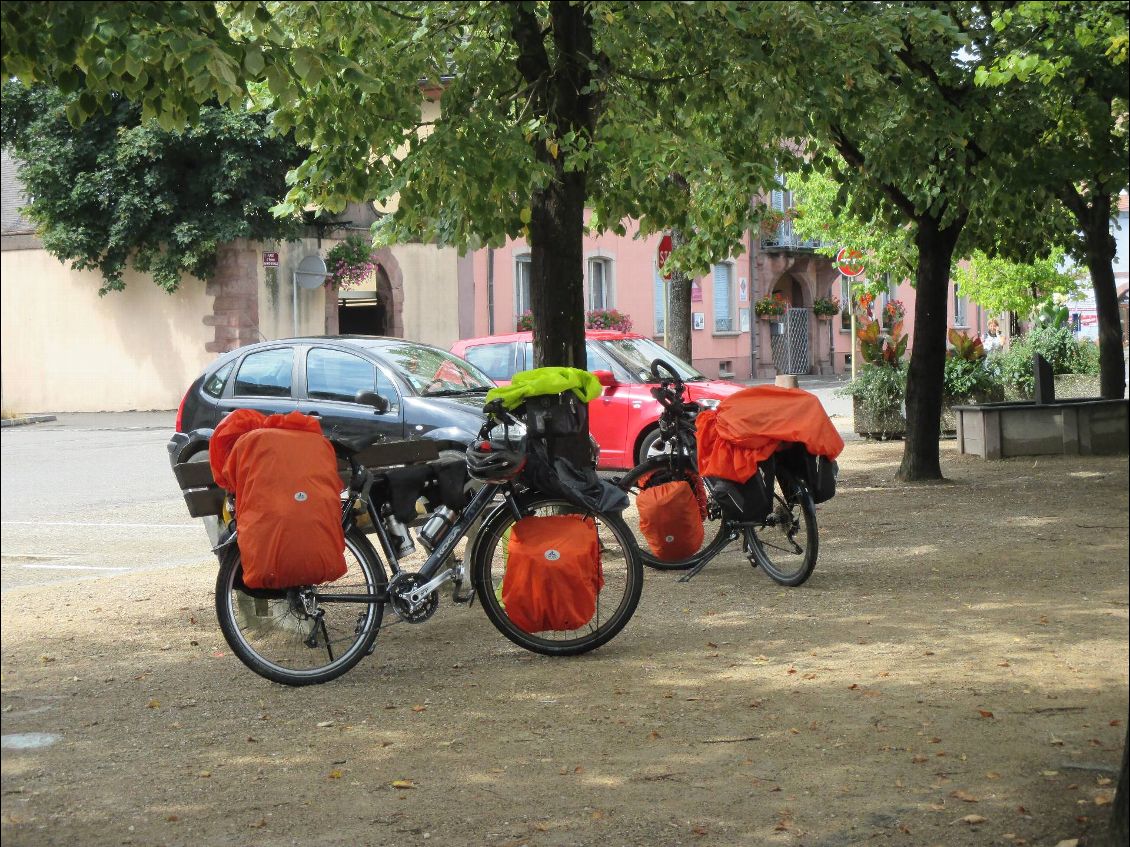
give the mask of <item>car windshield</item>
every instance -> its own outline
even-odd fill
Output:
[[[449,396],[465,394],[484,393],[494,386],[493,382],[481,371],[469,363],[446,352],[435,348],[407,343],[395,343],[380,346],[377,350],[411,386],[415,392],[423,396]]]
[[[600,342],[634,374],[643,382],[651,382],[651,362],[656,359],[662,359],[673,367],[683,381],[705,380],[705,376],[660,345],[649,339],[643,338],[626,338],[614,340],[605,340]]]

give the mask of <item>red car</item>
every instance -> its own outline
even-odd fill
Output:
[[[688,398],[708,408],[715,406],[726,396],[742,389],[743,385],[711,380],[647,337],[609,330],[588,330],[586,334],[588,356],[587,369],[595,374],[605,387],[603,395],[590,403],[590,431],[600,445],[599,468],[604,469],[629,469],[648,455],[658,437],[657,422],[661,409],[651,394],[650,362],[660,357],[672,365],[686,382]],[[515,372],[533,368],[532,335],[529,331],[457,341],[450,351],[472,363],[500,385],[509,382]]]

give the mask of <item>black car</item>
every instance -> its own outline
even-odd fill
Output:
[[[364,336],[328,336],[285,339],[248,345],[219,357],[190,386],[177,413],[176,432],[167,446],[174,466],[206,450],[213,429],[226,414],[237,408],[251,408],[269,414],[297,411],[320,418],[324,435],[351,443],[422,438],[437,442],[437,448],[464,451],[482,426],[485,394],[495,384],[478,368],[442,349],[402,339]]]

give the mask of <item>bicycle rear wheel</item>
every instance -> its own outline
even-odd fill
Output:
[[[704,520],[704,541],[695,552],[685,559],[670,561],[658,558],[651,550],[646,539],[640,530],[635,501],[643,483],[650,481],[667,482],[680,478],[672,467],[670,457],[660,455],[644,461],[631,470],[616,484],[630,496],[631,505],[625,513],[625,518],[636,539],[643,564],[658,570],[688,570],[704,560],[714,556],[732,540],[725,531],[722,520]]]
[[[383,603],[360,600],[333,602],[343,595],[374,595],[387,589],[387,577],[382,564],[363,534],[353,527],[345,535],[346,574],[333,582],[284,590],[252,590],[243,585],[241,559],[237,546],[232,544],[221,565],[216,582],[216,612],[224,637],[235,655],[254,672],[275,682],[293,686],[320,684],[344,674],[368,654],[376,638],[383,616]]]
[[[629,621],[639,602],[643,581],[643,567],[634,537],[620,518],[610,514],[591,514],[564,500],[541,497],[522,505],[523,516],[543,516],[569,514],[588,515],[595,521],[600,547],[604,583],[598,594],[594,617],[582,629],[567,631],[546,631],[529,633],[518,627],[507,615],[501,596],[502,583],[506,568],[510,530],[517,519],[508,506],[496,509],[482,524],[473,554],[472,577],[476,592],[490,621],[506,637],[523,648],[540,654],[559,656],[575,655],[593,650],[613,638]]]
[[[809,578],[816,564],[819,547],[818,531],[814,503],[805,486],[779,473],[774,483],[773,508],[760,527],[746,527],[747,548],[752,554],[755,561],[771,579],[780,584],[792,587],[801,585]]]

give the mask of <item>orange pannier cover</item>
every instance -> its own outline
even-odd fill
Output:
[[[506,614],[515,625],[525,632],[568,631],[580,628],[591,620],[596,610],[596,598],[604,583],[598,538],[594,520],[575,515],[530,516],[518,521],[511,527],[506,570],[503,578],[502,599]]]
[[[346,571],[341,513],[341,481],[333,448],[322,434],[318,420],[297,412],[267,417],[253,410],[237,410],[220,422],[210,441],[209,459],[217,483],[235,495],[243,581],[249,588],[282,588],[327,582],[341,577]]]
[[[696,419],[699,472],[702,476],[717,477],[743,483],[753,476],[760,462],[775,452],[782,442],[797,442],[803,444],[809,453],[833,460],[843,451],[844,443],[816,396],[806,391],[769,385],[758,385],[743,390],[724,398],[716,409],[700,412]]]
[[[636,498],[640,527],[653,554],[663,561],[674,562],[689,558],[700,548],[704,538],[704,529],[698,501],[694,490],[689,482],[680,480],[647,487]]]

